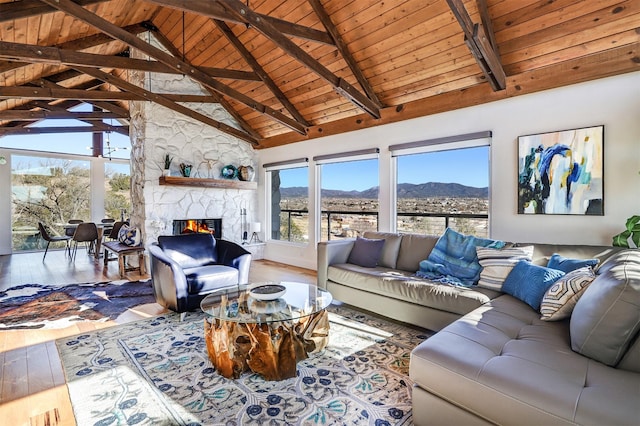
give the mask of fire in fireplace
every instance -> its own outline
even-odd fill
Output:
[[[176,235],[188,233],[211,233],[218,239],[222,238],[222,219],[218,218],[219,219],[193,219],[173,220],[173,234]]]

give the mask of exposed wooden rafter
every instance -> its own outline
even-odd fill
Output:
[[[43,63],[72,66],[77,65],[98,68],[112,68],[136,70],[152,72],[178,74],[183,73],[156,61],[149,61],[141,59],[134,59],[123,56],[111,55],[111,56],[86,53],[65,49],[0,41],[0,58],[8,60],[28,61],[30,63]],[[242,71],[216,68],[207,68],[199,67],[201,71],[212,77],[244,80],[261,81],[255,73]]]
[[[462,28],[465,35],[465,41],[476,61],[482,70],[494,91],[503,90],[506,88],[506,76],[500,60],[496,45],[492,44],[493,36],[487,35],[491,27],[487,28],[486,24],[478,23],[473,23],[470,16],[467,11],[462,0],[447,0],[448,5]],[[490,22],[488,11],[483,13],[483,21]],[[487,10],[485,0],[478,0],[480,4],[484,2],[484,6],[480,6],[481,10]]]
[[[261,138],[258,132],[256,132],[236,110],[231,105],[223,96],[210,88],[205,86],[205,89],[209,92],[216,102],[222,105],[228,113],[232,115],[239,125],[249,134],[257,140]],[[159,31],[157,27],[153,26],[151,29],[155,38],[175,57],[180,57],[181,53],[162,32]]]
[[[227,10],[221,5],[219,1],[201,0],[147,0],[150,2],[173,8],[207,16],[224,21],[239,24],[246,24],[245,20]],[[291,36],[307,40],[330,45],[334,44],[333,40],[330,35],[325,32],[261,14],[257,14],[261,20],[268,22],[281,33]]]
[[[122,92],[136,95],[146,100],[155,102],[165,107],[185,115],[222,131],[253,144],[257,144],[257,140],[243,131],[234,128],[226,124],[174,102],[164,95],[153,93],[117,77],[96,69],[76,67],[76,69],[87,74],[113,85],[127,92]]]
[[[308,0],[309,3],[327,31],[331,36],[336,46],[340,52],[343,58],[347,63],[358,82],[369,98],[375,103],[378,108],[382,108],[382,105],[373,89],[362,72],[359,67],[337,29],[331,20],[330,16],[327,14],[319,0]]]
[[[77,126],[55,127],[24,127],[20,128],[4,127],[0,127],[0,136],[17,135],[49,134],[66,133],[91,133],[114,132],[121,133],[127,135],[129,131],[128,126],[114,126],[106,125],[106,128],[100,128],[93,126]]]
[[[41,110],[36,111],[22,110],[7,110],[5,111],[0,111],[0,120],[25,121],[34,121],[46,119],[64,119],[87,120],[120,119],[128,119],[128,116],[124,116],[110,112],[75,112],[63,111],[57,112]]]
[[[302,123],[306,126],[310,125],[289,100],[249,51],[235,35],[229,26],[223,21],[214,19],[212,20],[223,34],[233,45],[243,58],[260,78],[264,82],[274,95],[287,110],[298,122]]]
[[[30,17],[48,13],[56,12],[56,9],[48,5],[44,4],[39,0],[22,0],[20,1],[0,4],[0,22]],[[76,3],[83,6],[104,2],[109,0],[76,0]]]
[[[68,14],[93,26],[101,31],[138,49],[175,70],[183,73],[198,82],[220,93],[232,98],[296,131],[305,134],[305,126],[277,111],[216,80],[193,66],[151,45],[91,12],[79,6],[70,0],[40,0]]]

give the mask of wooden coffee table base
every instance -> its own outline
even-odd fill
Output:
[[[204,322],[204,333],[208,354],[218,373],[227,378],[238,378],[243,372],[252,371],[261,375],[266,380],[282,380],[296,376],[296,362],[308,358],[308,354],[315,353],[323,349],[328,343],[329,325],[327,310],[322,310],[314,314],[303,318],[296,322],[287,320],[264,324],[250,324],[207,318]]]

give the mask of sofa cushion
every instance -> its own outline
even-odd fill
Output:
[[[405,271],[409,271],[413,273],[419,269],[419,263],[428,257],[432,250],[438,240],[439,236],[430,235],[404,234],[403,233],[397,260],[396,268]]]
[[[530,261],[532,258],[534,246],[525,246],[523,247],[507,247],[500,249],[480,247],[476,247],[476,251],[480,265],[482,266],[478,286],[501,291],[504,281],[519,260],[526,260]]]
[[[420,262],[419,276],[430,279],[442,279],[447,282],[467,286],[475,285],[479,278],[481,267],[478,261],[476,250],[478,246],[487,247],[502,248],[506,243],[489,239],[485,239],[459,233],[448,227],[444,234],[440,237],[426,260]]]
[[[410,377],[417,386],[492,423],[501,424],[636,424],[640,414],[640,406],[637,402],[640,388],[640,374],[616,370],[571,351],[569,346],[567,321],[551,322],[541,321],[538,315],[523,303],[508,295],[503,295],[482,306],[445,328],[416,347],[411,354]]]
[[[165,254],[177,263],[183,268],[188,268],[217,263],[216,239],[210,234],[202,233],[196,233],[192,234],[187,234],[171,236],[158,236],[158,244],[163,250]]]
[[[502,287],[502,291],[515,297],[525,302],[538,312],[542,299],[545,293],[551,285],[565,274],[561,271],[533,264],[524,260],[520,260],[513,268],[507,277]]]
[[[571,319],[571,345],[573,350],[608,365],[616,365],[623,356],[640,328],[640,249],[622,251],[613,255],[606,264],[601,267],[596,278],[586,290],[575,306]]]
[[[540,307],[541,319],[548,321],[556,321],[570,317],[573,310],[577,302],[583,293],[595,278],[595,275],[591,267],[584,267],[569,272],[554,283],[547,291],[544,295]]]
[[[377,266],[380,258],[385,241],[384,239],[372,239],[357,237],[352,248],[347,261],[349,263],[364,267],[372,268]]]
[[[339,264],[328,267],[328,280],[349,287],[424,306],[462,315],[467,313],[500,294],[489,289],[473,288],[468,288],[437,283],[427,280],[417,278],[408,272],[379,267],[375,268],[365,268],[350,264]]]
[[[377,239],[384,239],[385,243],[378,263],[379,266],[390,268],[396,268],[396,265],[399,251],[402,237],[398,234],[393,233],[377,232],[368,231],[363,234],[364,238]]]
[[[190,268],[186,268],[183,270],[185,274],[187,283],[187,290],[189,294],[204,294],[219,289],[238,285],[239,273],[238,269],[232,267],[221,265],[209,265]]]
[[[566,273],[570,272],[577,269],[585,267],[594,267],[598,264],[599,260],[594,258],[595,259],[579,259],[567,258],[559,254],[555,253],[550,257],[547,266],[549,268],[560,270]]]

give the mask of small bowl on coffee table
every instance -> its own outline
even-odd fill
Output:
[[[249,290],[249,295],[256,300],[265,301],[275,300],[279,298],[284,295],[286,291],[286,287],[280,284],[274,283],[259,283],[251,286]]]

